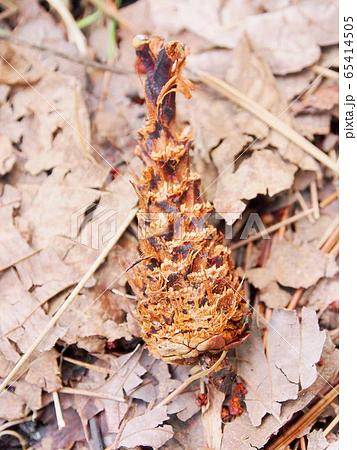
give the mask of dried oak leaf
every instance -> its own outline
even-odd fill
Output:
[[[128,448],[132,448],[136,446],[145,446],[158,448],[164,445],[167,441],[173,437],[173,428],[169,425],[161,425],[169,419],[166,406],[161,406],[148,411],[144,414],[133,418],[126,423],[122,431],[118,444],[118,446],[122,446]]]
[[[322,356],[323,364],[318,368],[319,376],[312,386],[299,392],[296,400],[290,400],[283,403],[281,409],[279,420],[272,415],[268,415],[262,422],[260,426],[256,427],[252,423],[247,412],[231,422],[225,425],[222,442],[222,448],[238,448],[242,450],[250,450],[254,448],[260,449],[264,447],[267,441],[274,435],[292,418],[294,414],[306,407],[316,396],[321,390],[326,388],[326,384],[332,382],[338,372],[338,352],[327,337]],[[249,394],[249,385],[247,388]]]
[[[270,282],[276,281],[283,286],[297,288],[307,288],[315,284],[322,277],[333,277],[337,271],[337,267],[334,258],[318,249],[314,245],[308,244],[299,245],[284,239],[283,240],[274,242],[271,251],[266,267],[252,269],[248,271],[248,278],[255,286],[261,289],[265,288]]]
[[[16,264],[16,269],[21,280],[24,286],[42,304],[57,294],[76,283],[80,276],[73,268],[66,264],[60,259],[55,250],[51,248],[47,248]]]
[[[248,414],[254,426],[259,426],[264,416],[268,413],[278,418],[280,415],[282,402],[292,399],[296,399],[300,388],[306,390],[316,379],[317,375],[316,364],[320,358],[325,339],[325,333],[319,330],[316,313],[312,310],[303,307],[301,325],[295,312],[281,309],[273,311],[272,317],[269,323],[269,330],[267,348],[267,356],[265,356],[263,342],[259,331],[256,327],[249,341],[244,344],[238,351],[239,365],[239,374],[244,380],[247,385],[248,392],[245,398]]]
[[[334,0],[307,0],[274,12],[250,16],[245,21],[245,29],[254,48],[268,63],[275,74],[285,74],[299,71],[317,62],[321,53],[320,46],[332,45],[338,42],[338,2]]]
[[[1,307],[2,313],[0,321],[0,352],[10,361],[16,362],[19,357],[18,350],[24,353],[42,331],[49,321],[49,318],[41,307],[41,303],[26,290],[14,269],[10,268],[0,274]],[[52,348],[59,337],[64,336],[65,330],[56,324],[37,349],[41,352]],[[12,344],[16,342],[16,347]]]
[[[0,271],[12,266],[21,260],[31,255],[33,251],[14,224],[13,212],[14,208],[18,208],[20,205],[20,196],[18,191],[10,185],[6,185],[2,188],[0,184],[0,193],[2,194],[0,197],[0,222],[1,226],[0,241]]]

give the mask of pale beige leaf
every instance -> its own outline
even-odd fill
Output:
[[[15,163],[16,159],[13,147],[10,140],[7,136],[1,135],[0,136],[0,175],[4,175],[9,172],[10,172],[12,168]]]
[[[275,74],[282,74],[296,72],[316,62],[320,56],[320,45],[330,45],[338,42],[338,6],[335,0],[306,0],[280,10],[265,14],[251,16],[245,20],[246,30],[254,48],[269,64]]]
[[[226,395],[213,386],[210,386],[208,394],[208,404],[202,416],[202,422],[205,430],[205,434],[207,445],[210,449],[215,450],[221,450],[222,430],[221,414],[222,406],[225,396]]]
[[[165,406],[150,410],[143,415],[135,417],[127,422],[124,427],[118,444],[123,447],[130,448],[137,446],[148,446],[158,448],[165,444],[173,435],[172,427],[169,425],[162,425],[168,418]]]

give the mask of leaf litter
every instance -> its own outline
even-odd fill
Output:
[[[199,82],[196,72],[202,70],[222,79],[306,137],[333,160],[338,149],[337,123],[338,83],[317,75],[315,66],[336,69],[337,9],[336,1],[271,1],[182,2],[138,0],[118,11],[137,33],[145,32],[183,41],[190,49],[187,74],[195,83],[192,102],[178,98],[178,116],[194,136],[193,164],[201,176],[205,194],[224,220],[219,226],[230,227],[234,245],[238,241],[251,212],[258,212],[264,226],[283,223],[270,240],[258,239],[231,252],[234,258],[247,273],[246,295],[255,311],[250,339],[230,353],[222,369],[186,387],[182,393],[174,393],[199,368],[195,366],[171,366],[152,357],[143,346],[135,312],[136,299],[126,285],[124,260],[134,262],[137,245],[136,224],[133,220],[98,270],[90,277],[73,304],[50,331],[8,389],[0,394],[0,426],[17,430],[33,448],[86,448],[100,444],[112,449],[142,446],[157,448],[264,448],[276,439],[288,438],[300,448],[300,435],[288,435],[303,409],[313,410],[337,383],[338,289],[337,269],[338,237],[331,228],[337,216],[337,197],[323,204],[338,189],[336,175],[258,117]],[[33,0],[17,3],[17,12],[0,24],[10,34],[10,40],[0,40],[0,227],[0,284],[1,298],[0,343],[0,378],[5,378],[99,255],[117,223],[122,223],[137,203],[130,180],[139,167],[134,155],[137,133],[145,118],[142,83],[135,73],[131,31],[119,26],[115,41],[117,55],[111,63],[107,53],[109,17],[104,14],[83,30],[91,57],[124,71],[120,74],[109,73],[57,56],[55,50],[81,60],[76,46],[68,40],[68,30],[55,11]],[[325,421],[336,420],[333,407],[317,417],[302,434],[307,449],[337,449],[337,426],[324,435]],[[300,193],[308,208],[317,206],[310,189],[311,180],[317,183],[319,218],[308,216],[284,227],[284,220],[301,211]],[[236,384],[244,384],[247,393],[241,398],[242,414],[225,416]],[[70,13],[78,20],[96,9],[82,1],[82,9],[76,10],[70,2]],[[16,44],[11,36],[52,49],[54,53]],[[159,405],[169,394],[175,394],[166,406]],[[60,411],[53,405],[58,392]],[[17,440],[3,436],[8,446]],[[58,429],[61,414],[66,427]],[[203,406],[198,399],[207,396],[207,403]],[[250,236],[261,230],[253,227]],[[331,229],[324,242],[320,240]]]

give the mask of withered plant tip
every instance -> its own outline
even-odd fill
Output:
[[[240,289],[240,282],[228,249],[223,243],[223,235],[212,225],[205,223],[204,217],[213,210],[212,205],[202,199],[200,189],[200,177],[191,171],[189,154],[191,142],[175,121],[175,94],[181,92],[186,98],[190,98],[191,83],[183,77],[182,73],[187,53],[186,48],[179,42],[165,42],[158,37],[137,36],[133,42],[137,56],[137,71],[145,78],[145,95],[147,114],[145,127],[140,130],[136,153],[145,165],[140,177],[133,180],[139,199],[138,223],[143,236],[139,243],[141,262],[128,272],[129,283],[139,299],[137,309],[142,331],[142,335],[150,350],[154,355],[168,362],[181,363],[193,362],[203,354],[220,352],[241,343],[248,336],[249,320],[249,308]],[[179,217],[180,233],[176,234],[177,217]]]

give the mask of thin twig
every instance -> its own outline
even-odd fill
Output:
[[[327,78],[339,81],[339,73],[335,71],[319,65],[315,65],[313,66],[312,67],[312,71],[319,75],[321,75]]]
[[[319,205],[321,209],[325,208],[326,207],[338,198],[339,194],[338,191],[336,191],[328,196],[322,200],[321,199],[320,205]]]
[[[107,393],[102,392],[98,392],[91,390],[78,389],[74,388],[66,387],[64,387],[59,390],[60,393],[66,394],[81,395],[89,397],[93,397],[98,398],[111,400],[119,402],[123,402],[123,398],[118,397]]]
[[[304,430],[314,423],[321,414],[332,402],[337,396],[339,392],[339,385],[333,388],[306,413],[289,428],[287,430],[278,440],[268,447],[267,446],[268,450],[280,450],[287,447],[303,430]]]
[[[14,36],[8,33],[1,29],[0,32],[0,40],[5,40],[17,45],[24,47],[33,49],[44,52],[47,52],[55,56],[72,62],[77,64],[103,71],[108,71],[112,73],[122,75],[132,73],[130,72],[121,70],[107,64],[100,63],[80,56],[71,56],[67,54],[47,46],[43,45],[33,44],[25,40]]]
[[[99,366],[75,359],[68,357],[63,356],[65,357],[61,358],[65,361],[75,365],[83,367],[89,370],[92,370],[101,373],[114,375],[117,372],[112,369]]]
[[[331,236],[338,228],[339,219],[340,218],[336,217],[325,231],[318,244],[318,248],[322,248],[326,241],[328,241]]]
[[[333,429],[338,423],[339,421],[339,415],[337,415],[330,423],[323,432],[324,436],[326,437]]]
[[[60,402],[58,394],[58,392],[56,391],[52,393],[55,411],[58,427],[59,430],[65,427],[66,425],[64,419]]]
[[[305,200],[303,196],[300,191],[296,191],[295,195],[298,202],[300,206],[303,211],[307,211],[309,209]],[[310,223],[314,223],[314,220],[312,214],[309,214],[307,217]]]
[[[313,180],[310,184],[310,190],[311,204],[314,211],[313,215],[315,220],[318,220],[320,216],[319,206],[318,195],[317,185],[315,180]]]
[[[204,71],[198,70],[195,73],[203,83],[212,88],[241,107],[247,110],[269,125],[269,126],[277,131],[317,160],[328,167],[335,172],[338,173],[338,164],[330,158],[321,150],[297,132],[278,117],[274,115],[259,104],[245,95],[237,89],[225,82]]]
[[[176,389],[172,392],[164,399],[157,405],[154,407],[157,408],[166,405],[171,402],[174,398],[182,392],[193,382],[201,378],[206,376],[216,369],[221,363],[227,355],[227,351],[223,351],[219,359],[209,368],[199,372],[193,375],[186,380]]]
[[[104,261],[112,248],[123,234],[127,227],[136,215],[136,207],[129,212],[129,213],[126,219],[118,229],[115,236],[108,243],[93,263],[86,272],[70,294],[52,317],[39,335],[31,344],[26,352],[22,356],[9,373],[4,379],[0,386],[0,391],[1,393],[14,378],[30,357],[34,351],[53,327],[72,304],[78,294],[85,285],[89,279]]]
[[[263,230],[256,234],[236,243],[232,244],[231,249],[232,250],[239,248],[249,243],[257,240],[269,234],[278,230],[282,227],[286,226],[295,222],[309,215],[313,212],[313,209],[308,209],[308,210],[298,213],[295,215],[271,226]]]
[[[86,38],[77,25],[72,15],[67,8],[65,4],[62,0],[48,0],[48,2],[52,8],[56,10],[66,27],[69,40],[75,44],[79,51],[81,55],[87,55],[87,47]]]

